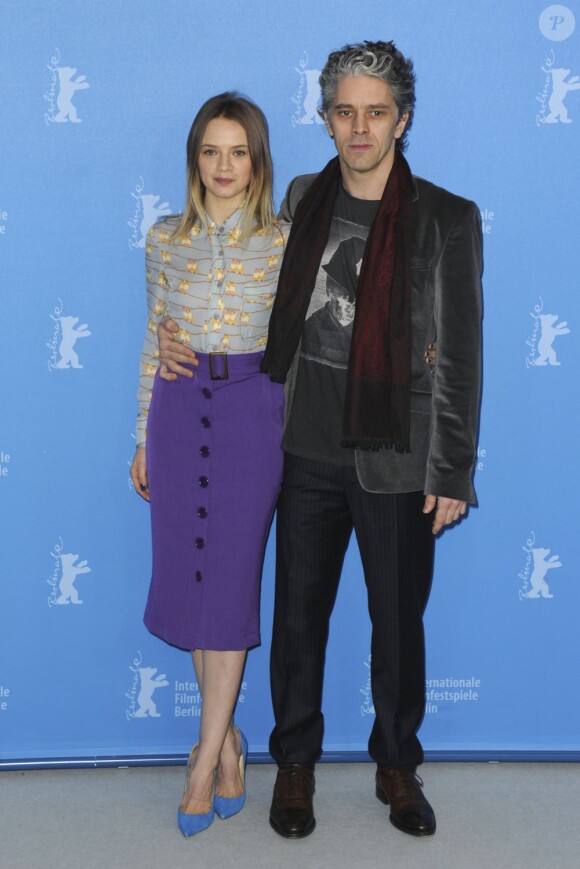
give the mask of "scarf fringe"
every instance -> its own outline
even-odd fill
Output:
[[[394,449],[396,453],[405,454],[411,452],[409,444],[400,444],[390,441],[374,438],[342,438],[340,443],[342,447],[353,448],[369,451],[377,452],[383,449]]]
[[[267,365],[265,366],[262,362],[261,367],[261,372],[268,375],[270,380],[273,382],[281,384],[285,384],[287,379],[287,375],[285,373],[273,372],[268,369]]]

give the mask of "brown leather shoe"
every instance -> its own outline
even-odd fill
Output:
[[[270,812],[270,825],[280,835],[286,838],[303,838],[312,833],[316,825],[314,816],[312,799],[315,789],[315,782],[314,771],[308,767],[301,764],[294,764],[288,767],[280,768],[277,775]]]
[[[414,772],[393,767],[378,767],[376,774],[376,797],[391,808],[390,821],[398,829],[406,833],[417,836],[426,836],[434,834],[436,829],[436,823],[433,809],[425,797],[422,790],[423,782]]]

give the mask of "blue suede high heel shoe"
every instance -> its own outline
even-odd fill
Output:
[[[248,749],[248,745],[246,737],[239,728],[235,728],[240,735],[242,750],[239,760],[240,777],[242,782],[243,792],[241,796],[237,797],[226,797],[215,794],[214,799],[215,813],[223,820],[231,817],[241,811],[246,801],[245,776],[245,769],[247,761]]]
[[[190,837],[208,828],[212,823],[214,819],[215,795],[215,774],[214,779],[210,810],[202,814],[195,814],[178,811],[177,816],[177,821],[179,829],[185,837]],[[187,770],[186,789],[193,763],[194,753],[197,751],[199,743],[196,743],[192,749],[189,758]]]

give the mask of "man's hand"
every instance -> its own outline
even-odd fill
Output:
[[[145,447],[139,447],[135,454],[130,471],[130,475],[136,492],[149,502],[150,499],[148,484],[146,462],[146,456]]]
[[[191,369],[183,367],[183,363],[198,365],[195,352],[186,346],[175,340],[179,327],[177,323],[167,316],[158,327],[158,335],[160,363],[159,373],[161,378],[171,381],[176,380],[178,374],[193,377]]]
[[[450,525],[458,520],[466,513],[467,507],[466,502],[435,495],[427,495],[424,502],[423,513],[427,514],[431,512],[436,508],[435,516],[433,522],[433,535],[438,534],[444,526]]]

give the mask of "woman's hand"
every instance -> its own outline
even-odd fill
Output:
[[[136,492],[149,502],[150,498],[148,485],[146,463],[146,451],[144,446],[137,448],[131,467],[130,474]]]
[[[431,375],[434,376],[435,372],[436,354],[436,343],[432,341],[428,346],[424,354],[424,361],[429,367]]]
[[[179,330],[179,325],[172,319],[166,316],[158,327],[158,338],[160,362],[159,374],[161,378],[170,381],[176,380],[178,373],[192,378],[193,374],[191,369],[183,367],[183,363],[198,365],[195,352],[186,346],[176,341],[176,335]]]

